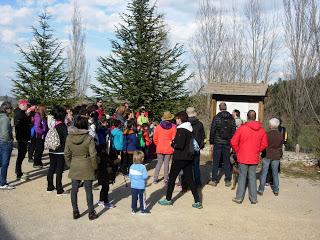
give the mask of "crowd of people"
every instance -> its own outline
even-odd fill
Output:
[[[152,113],[142,105],[135,114],[127,102],[119,106],[114,112],[104,110],[103,99],[97,99],[95,104],[77,106],[73,108],[66,106],[54,106],[48,111],[46,107],[21,98],[14,112],[10,102],[3,102],[0,108],[0,189],[11,190],[15,188],[7,183],[7,172],[13,147],[13,136],[10,117],[13,112],[14,126],[18,152],[15,167],[16,181],[28,181],[28,174],[22,171],[22,164],[27,152],[29,161],[33,163],[33,167],[39,169],[43,168],[43,152],[46,147],[49,151],[50,164],[47,174],[47,192],[55,192],[59,196],[67,195],[62,183],[63,172],[69,167],[68,176],[71,180],[71,200],[74,220],[80,217],[77,194],[81,185],[85,189],[90,221],[98,217],[94,209],[93,191],[93,183],[96,179],[101,187],[98,205],[108,208],[114,207],[108,197],[109,185],[115,181],[117,174],[123,174],[125,181],[130,181],[132,196],[131,214],[135,214],[137,210],[137,203],[139,198],[141,214],[147,214],[144,192],[148,175],[145,165],[157,158],[153,176],[153,184],[158,184],[162,181],[166,189],[166,197],[157,202],[161,205],[173,205],[172,196],[175,187],[180,187],[182,191],[191,190],[194,200],[192,207],[199,209],[203,208],[198,189],[203,186],[200,169],[200,150],[204,148],[206,143],[206,137],[203,124],[197,117],[196,108],[190,107],[174,115],[169,111],[165,111],[161,117],[161,121],[157,122]],[[220,103],[220,111],[213,119],[211,126],[209,139],[213,158],[211,186],[217,186],[219,182],[219,169],[223,169],[225,177],[225,187],[231,187],[233,164],[237,165],[238,173],[238,186],[234,202],[242,203],[247,185],[249,190],[249,198],[252,204],[257,203],[257,194],[263,195],[269,169],[271,168],[273,184],[272,189],[275,195],[279,195],[279,181],[278,172],[282,155],[282,145],[284,141],[284,134],[279,119],[273,118],[269,121],[270,130],[266,133],[260,122],[256,120],[256,113],[252,109],[248,113],[246,122],[240,119],[240,112],[235,110],[230,114],[225,103]],[[260,161],[263,151],[262,172],[260,178],[260,185],[258,190],[256,184],[256,168]],[[163,164],[163,181],[158,177]]]

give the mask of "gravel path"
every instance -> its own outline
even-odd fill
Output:
[[[77,240],[106,239],[175,239],[238,239],[320,239],[320,183],[306,180],[281,177],[280,195],[276,198],[268,187],[263,197],[259,197],[258,205],[251,205],[247,197],[241,206],[232,202],[235,192],[221,184],[215,188],[208,185],[204,187],[202,191],[204,208],[200,210],[191,208],[192,196],[190,192],[180,197],[178,190],[173,194],[178,197],[173,207],[163,207],[156,204],[165,192],[162,183],[152,185],[152,178],[148,179],[147,195],[151,214],[144,216],[137,214],[133,216],[130,213],[130,189],[124,186],[123,176],[119,176],[115,184],[111,187],[110,198],[117,207],[107,211],[100,207],[95,208],[100,215],[97,220],[89,222],[87,214],[77,220],[73,220],[70,200],[70,195],[59,197],[54,193],[46,193],[46,168],[39,170],[34,170],[26,158],[23,165],[23,170],[30,173],[31,180],[24,183],[12,182],[17,188],[12,191],[0,191],[0,240],[27,240],[31,239],[50,240],[73,239]],[[84,189],[81,188],[79,194],[79,204],[80,212],[84,212],[86,208]],[[15,151],[11,161],[8,177],[9,182],[14,180]],[[66,190],[71,188],[66,172],[64,176],[63,183],[67,185]],[[94,200],[98,201],[99,191],[94,190]],[[148,173],[152,176],[153,168]]]

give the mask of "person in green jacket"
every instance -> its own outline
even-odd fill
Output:
[[[139,117],[137,119],[137,124],[141,126],[145,123],[146,124],[150,123],[149,122],[149,120],[147,116],[146,115],[145,111],[143,110],[142,110]]]
[[[80,186],[81,181],[84,181],[84,186],[86,193],[87,203],[89,211],[89,220],[95,220],[98,216],[94,209],[93,201],[92,184],[95,179],[95,172],[97,169],[98,162],[96,149],[94,139],[89,135],[88,126],[88,119],[82,116],[78,116],[75,121],[74,128],[69,130],[69,134],[66,140],[65,148],[64,152],[66,164],[70,167],[69,174],[68,176],[72,181],[71,199],[73,210],[73,218],[77,220],[80,216],[77,201],[77,196],[78,190]]]

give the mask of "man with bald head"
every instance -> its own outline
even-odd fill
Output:
[[[250,110],[247,114],[247,123],[243,125],[238,129],[234,135],[231,140],[231,145],[233,149],[236,154],[239,165],[239,173],[238,186],[236,196],[233,201],[241,205],[245,194],[246,186],[247,179],[248,179],[248,183],[249,199],[253,205],[257,203],[257,196],[256,173],[256,168],[260,160],[260,154],[268,145],[267,135],[260,122],[256,121],[256,113],[254,110]]]

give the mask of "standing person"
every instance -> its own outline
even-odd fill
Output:
[[[245,194],[246,186],[247,178],[248,180],[249,199],[253,205],[257,203],[256,169],[256,168],[260,160],[260,154],[268,145],[268,141],[266,133],[262,126],[260,122],[256,121],[256,113],[254,110],[250,110],[247,115],[247,123],[241,126],[236,132],[231,141],[232,148],[236,154],[239,165],[239,174],[238,185],[237,189],[236,196],[233,201],[239,204],[242,203]]]
[[[194,199],[194,203],[191,207],[199,209],[203,208],[202,204],[200,201],[199,195],[195,184],[193,179],[192,164],[193,156],[193,151],[191,151],[191,145],[193,148],[192,135],[193,130],[191,125],[188,121],[188,116],[186,112],[180,112],[176,114],[177,132],[172,144],[174,148],[173,159],[169,175],[169,179],[166,198],[158,201],[159,205],[172,205],[172,195],[174,188],[176,179],[182,169],[185,176],[184,177],[188,185],[192,192]]]
[[[17,156],[15,172],[18,180],[26,181],[28,179],[28,175],[22,172],[22,163],[24,159],[27,152],[28,141],[30,141],[31,129],[31,119],[30,114],[35,111],[35,106],[30,106],[32,107],[28,108],[28,101],[24,99],[22,99],[18,101],[18,106],[14,111],[14,122],[16,138],[18,144],[17,149],[18,147],[18,154]]]
[[[174,151],[171,145],[175,137],[176,133],[176,126],[170,122],[174,119],[174,115],[172,114],[168,111],[167,111],[163,114],[161,123],[155,129],[154,133],[153,140],[156,146],[157,160],[157,164],[155,168],[153,183],[155,184],[158,183],[158,179],[160,170],[162,166],[163,163],[164,165],[164,184],[167,185],[168,181],[169,165]]]
[[[137,135],[134,130],[135,124],[133,120],[132,120],[127,123],[127,128],[124,130],[123,135],[123,156],[121,159],[121,166],[122,172],[124,175],[128,175],[130,166],[132,165],[133,161],[133,152],[139,150],[139,144]]]
[[[5,190],[11,190],[15,188],[16,187],[10,186],[7,182],[7,171],[9,166],[10,160],[11,155],[13,147],[13,138],[12,129],[9,116],[12,112],[12,106],[10,102],[3,102],[0,107],[0,189]]]
[[[131,184],[132,200],[131,208],[131,212],[134,216],[137,210],[137,201],[139,197],[141,215],[142,214],[146,214],[147,212],[145,208],[146,207],[144,201],[144,193],[148,176],[146,168],[143,164],[144,158],[144,153],[141,151],[135,151],[133,154],[133,163],[130,168],[129,172],[129,176]]]
[[[89,211],[89,220],[93,220],[99,218],[94,209],[93,201],[92,184],[95,179],[95,172],[97,169],[97,154],[94,139],[89,135],[88,126],[88,121],[86,117],[80,116],[76,116],[74,128],[70,129],[69,135],[68,135],[66,140],[64,154],[66,163],[70,168],[68,177],[72,180],[71,200],[73,211],[73,218],[76,219],[80,218],[80,215],[78,207],[78,200],[77,196],[81,181],[84,181],[84,186],[86,193],[87,204]]]
[[[118,120],[113,120],[113,124],[114,128],[111,132],[112,140],[112,146],[115,151],[117,151],[117,154],[120,155],[120,154],[123,149],[123,133],[120,128],[121,126],[121,122]]]
[[[145,106],[141,106],[139,111],[137,112],[136,113],[136,117],[135,115],[137,121],[138,119],[141,114],[141,112],[145,112],[144,116],[147,117],[149,117],[149,113],[147,112]]]
[[[33,168],[41,168],[43,167],[42,158],[44,149],[44,145],[45,137],[48,131],[48,127],[46,115],[46,107],[42,105],[39,105],[35,114],[34,119],[34,124],[36,137],[35,142],[34,162],[33,166],[35,167]]]
[[[53,117],[55,120],[55,125],[53,126],[56,130],[59,136],[60,145],[56,150],[49,149],[50,166],[48,171],[47,178],[48,187],[47,185],[47,191],[50,192],[57,190],[57,195],[60,196],[64,194],[64,190],[62,184],[62,178],[65,164],[64,153],[66,139],[68,134],[68,130],[67,126],[64,121],[67,113],[64,107],[58,106],[54,106],[52,112]],[[56,174],[56,187],[53,183],[53,178],[55,172]]]
[[[138,118],[137,119],[137,124],[141,126],[144,124],[149,124],[149,120],[147,116],[144,114],[146,114],[145,110],[142,110]]]
[[[30,142],[28,142],[28,162],[33,163],[34,154],[35,148],[35,141],[36,137],[34,125],[34,112],[32,112],[30,113],[31,121],[31,129]]]
[[[271,164],[273,183],[272,188],[274,195],[278,196],[279,192],[279,178],[278,173],[280,162],[282,155],[283,134],[280,132],[278,130],[280,123],[279,119],[273,118],[269,122],[269,127],[270,131],[267,132],[268,144],[269,144],[266,150],[266,155],[263,160],[262,167],[262,172],[260,178],[260,185],[258,191],[258,195],[263,195],[264,190],[269,167]]]
[[[101,120],[101,118],[102,118],[104,114],[103,101],[101,98],[97,98],[96,100],[96,104],[98,108],[96,111],[98,112],[98,119]]]
[[[235,120],[235,122],[238,129],[243,123],[243,122],[240,117],[240,111],[236,109],[234,109],[232,113],[232,115]]]
[[[74,110],[68,106],[65,106],[65,109],[67,114],[64,121],[65,121],[65,123],[68,128],[73,126],[74,120]]]
[[[121,106],[123,105],[119,106],[116,110],[115,115],[114,113],[114,118],[120,121],[121,123],[121,127],[123,130],[126,123],[126,119],[125,117],[126,113],[126,109],[125,106]]]
[[[213,160],[212,177],[212,181],[210,185],[217,186],[219,179],[218,175],[220,158],[222,157],[224,165],[225,183],[225,187],[231,187],[231,182],[232,176],[230,162],[230,152],[231,148],[230,145],[230,141],[236,130],[236,126],[235,121],[231,114],[227,112],[227,108],[226,103],[222,102],[219,105],[220,112],[214,117],[211,126],[210,135],[210,139],[211,151],[213,151]]]
[[[197,114],[194,107],[188,107],[186,110],[189,119],[187,120],[191,123],[193,130],[193,136],[194,138],[197,142],[201,150],[202,149],[203,149],[205,145],[204,141],[205,139],[205,133],[203,123],[196,118]],[[195,152],[193,156],[193,168],[195,183],[198,187],[201,187],[201,182],[200,163],[200,150],[199,152]]]
[[[107,144],[110,144],[106,141],[110,136],[111,132],[111,128],[109,128],[107,119],[103,118],[101,119],[101,123],[99,126],[97,130],[97,134],[99,139],[97,144],[96,145],[97,154],[100,159],[98,166],[97,172],[98,184],[101,185],[100,197],[99,200],[98,205],[109,209],[114,208],[114,205],[109,202],[109,195],[108,197],[109,189],[109,185],[111,172],[107,170],[112,166],[111,162],[115,161],[113,154],[111,154],[111,149],[107,149]]]

